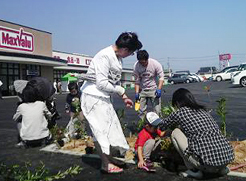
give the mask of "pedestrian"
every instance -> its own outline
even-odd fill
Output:
[[[159,120],[161,120],[155,112],[148,112],[146,115],[145,121],[145,125],[143,129],[139,132],[138,137],[135,144],[135,150],[137,154],[138,162],[138,167],[147,171],[154,171],[154,166],[150,158],[152,152],[157,148],[160,143],[160,140],[156,141],[155,142],[155,138],[158,134],[158,136],[163,137],[165,134],[165,132],[157,128],[157,124],[154,123]]]
[[[16,145],[19,147],[29,147],[40,146],[43,144],[49,144],[51,141],[52,137],[47,126],[48,126],[48,122],[47,118],[51,118],[51,114],[48,110],[44,102],[37,99],[41,98],[40,97],[37,93],[36,89],[32,86],[26,86],[22,92],[23,96],[23,100],[19,105],[15,114],[12,119],[17,122],[17,126],[18,132],[20,136],[20,142]]]
[[[134,66],[135,86],[135,96],[136,102],[140,102],[140,107],[139,116],[142,120],[146,114],[148,102],[150,101],[154,112],[156,112],[160,117],[161,109],[161,94],[164,81],[164,75],[163,71],[162,66],[157,60],[150,58],[148,52],[145,50],[141,50],[137,52],[137,57],[138,61],[136,62]]]
[[[1,80],[0,81],[0,99],[4,99],[2,97],[2,86],[3,84]]]
[[[76,128],[75,123],[76,120],[83,122],[85,121],[84,118],[83,113],[81,109],[80,102],[81,93],[78,89],[78,86],[76,82],[70,82],[68,85],[69,93],[66,98],[66,103],[65,107],[66,113],[69,113],[70,115],[70,120],[66,128],[67,130],[67,134],[71,136],[69,137],[74,137],[76,132]],[[71,103],[75,102],[76,100],[78,103],[78,105],[76,107]],[[81,129],[85,130],[85,124],[82,124],[83,128]],[[77,118],[79,119],[75,119],[75,117]]]
[[[58,93],[57,82],[59,81],[57,80],[53,82],[53,86],[55,90],[55,93]]]
[[[123,171],[121,163],[112,157],[112,149],[117,148],[123,156],[129,148],[120,123],[111,101],[110,96],[115,93],[122,97],[126,107],[132,107],[133,103],[131,99],[129,99],[125,92],[125,89],[119,85],[121,79],[122,67],[122,58],[124,58],[134,54],[135,51],[140,49],[142,45],[135,33],[131,32],[124,32],[119,36],[114,45],[109,46],[98,52],[92,60],[87,72],[88,78],[81,87],[82,94],[81,99],[81,107],[85,117],[89,123],[89,125],[96,140],[95,145],[98,152],[102,160],[101,171],[108,173],[119,173]]]
[[[60,81],[58,81],[57,84],[57,92],[60,94],[62,94],[62,85]]]
[[[225,166],[234,160],[234,155],[233,150],[225,136],[223,136],[217,124],[212,117],[209,112],[207,112],[204,106],[197,103],[193,95],[188,89],[180,88],[174,92],[172,99],[172,105],[178,108],[178,110],[174,112],[160,122],[159,126],[161,130],[165,130],[169,127],[176,126],[171,135],[172,142],[179,153],[183,159],[186,166],[188,170],[186,172],[182,172],[181,175],[185,177],[193,177],[199,179],[203,178],[203,173],[207,173],[214,174],[223,175],[227,174],[228,170],[229,169]]]

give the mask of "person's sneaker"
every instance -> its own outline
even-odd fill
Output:
[[[15,145],[15,147],[20,148],[26,148],[26,146],[24,142],[22,141],[18,143]]]
[[[153,167],[143,166],[141,169],[148,172],[156,172],[156,169]]]
[[[180,172],[179,175],[183,177],[188,177],[192,178],[201,179],[203,178],[203,174],[200,170],[196,172],[195,172],[191,170],[188,170],[184,172]]]
[[[148,172],[156,172],[156,169],[154,167],[153,161],[152,163],[151,160],[147,159],[145,160],[146,166],[142,166],[144,167],[140,168]]]
[[[147,167],[154,167],[154,165],[152,161],[148,159],[146,159],[145,162]]]

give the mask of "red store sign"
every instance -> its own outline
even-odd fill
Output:
[[[21,28],[18,30],[11,29],[6,27],[1,27],[0,25],[0,48],[17,50],[20,51],[24,51],[33,52],[34,50],[34,39],[33,34],[26,32]]]
[[[221,54],[220,56],[219,54],[219,59],[220,61],[229,60],[232,58],[231,54]]]
[[[61,52],[57,52],[53,51],[53,57],[59,60],[60,59],[67,60],[67,64],[70,65],[76,65],[85,66],[89,66],[92,60],[92,58],[91,57],[87,57],[80,55],[70,54]]]

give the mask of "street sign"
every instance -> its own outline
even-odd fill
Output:
[[[221,54],[220,53],[219,58],[220,61],[229,60],[232,58],[231,54]]]

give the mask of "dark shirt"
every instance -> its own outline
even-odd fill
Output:
[[[66,101],[67,105],[66,103],[66,110],[68,108],[70,111],[71,112],[75,113],[76,111],[76,109],[73,105],[72,107],[72,102],[73,98],[79,98],[79,100],[81,96],[81,92],[77,91],[79,92],[75,95],[72,95],[70,92],[67,96]],[[79,111],[81,111],[81,106],[80,109]]]
[[[184,151],[187,156],[194,154],[198,156],[205,165],[218,166],[225,165],[231,162],[234,158],[233,150],[231,146],[225,136],[223,136],[217,124],[209,113],[202,109],[196,110],[186,107],[182,107],[172,114],[166,118],[164,118],[160,125],[161,130],[165,130],[167,127],[171,127],[175,125],[180,127],[182,131],[186,136],[188,140],[188,148]]]

